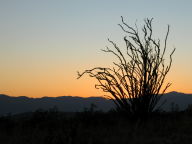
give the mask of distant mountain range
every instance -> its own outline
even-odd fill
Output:
[[[67,96],[53,97],[32,98],[30,98],[25,96],[15,97],[7,96],[9,95],[0,94],[0,115],[9,114],[15,114],[27,112],[31,112],[40,109],[47,110],[56,106],[58,110],[65,112],[78,112],[83,111],[87,108],[90,108],[92,104],[96,105],[96,110],[108,111],[113,108],[115,108],[115,107],[114,103],[110,100],[100,97],[90,97],[86,98],[78,97]],[[164,95],[159,103],[166,102],[162,105],[162,109],[166,111],[169,111],[175,106],[179,107],[179,110],[183,110],[186,109],[189,104],[192,104],[192,94],[187,94],[176,92],[171,92]]]

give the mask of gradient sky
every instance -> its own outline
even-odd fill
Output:
[[[95,81],[87,76],[77,81],[77,71],[82,71],[97,66],[107,66],[117,59],[112,56],[104,53],[100,50],[110,45],[106,39],[109,38],[120,45],[124,44],[122,39],[125,35],[117,24],[121,22],[120,16],[124,16],[125,21],[132,26],[138,19],[138,25],[143,25],[143,18],[154,18],[154,32],[159,38],[164,38],[166,32],[167,24],[171,25],[168,43],[168,49],[171,50],[176,46],[176,51],[173,58],[173,63],[171,71],[167,76],[167,81],[174,83],[167,91],[176,91],[188,93],[192,93],[192,14],[192,0],[98,0],[38,0],[1,0],[0,5],[0,93],[7,94],[14,96],[19,96],[23,95],[31,97],[54,96],[61,96],[65,95],[78,96],[99,96],[104,94],[99,90],[95,90],[94,85]]]

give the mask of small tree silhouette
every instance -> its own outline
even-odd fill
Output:
[[[113,62],[114,67],[110,68],[96,67],[90,70],[86,70],[82,73],[78,73],[78,78],[82,77],[85,74],[89,74],[90,77],[96,78],[99,83],[94,86],[98,89],[99,88],[106,92],[111,94],[105,97],[113,100],[117,107],[117,108],[130,114],[138,114],[139,116],[147,114],[154,111],[156,106],[160,99],[167,89],[171,84],[169,83],[163,88],[161,94],[159,94],[165,79],[165,78],[171,67],[172,61],[172,56],[175,50],[175,49],[170,53],[169,58],[169,62],[165,65],[165,54],[167,46],[167,40],[169,32],[169,26],[165,37],[164,44],[161,51],[161,46],[160,39],[153,39],[152,20],[154,19],[145,19],[144,22],[141,33],[140,34],[136,23],[134,28],[125,23],[123,17],[121,17],[123,23],[118,25],[122,28],[121,29],[129,36],[124,36],[124,41],[126,45],[125,53],[118,47],[116,43],[108,39],[114,48],[112,51],[109,47],[102,51],[113,54],[118,58],[118,62]]]

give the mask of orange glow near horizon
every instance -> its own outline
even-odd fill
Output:
[[[2,94],[6,94],[12,96],[19,96],[38,97],[42,97],[47,96],[51,97],[64,96],[78,96],[83,97],[98,96],[102,96],[108,94],[101,91],[103,90],[99,89],[95,89],[94,85],[96,82],[96,80],[86,77],[86,76],[81,79],[78,80],[74,78],[75,79],[69,79],[71,78],[65,79],[59,79],[62,78],[58,76],[58,78],[53,80],[49,80],[45,81],[45,80],[39,82],[35,81],[33,83],[27,84],[21,82],[21,80],[20,79],[20,83],[13,83],[12,85],[8,85],[11,87],[6,87],[0,86],[2,87],[1,92]],[[166,92],[176,91],[179,92],[188,93],[192,93],[190,87],[191,83],[185,83],[181,80],[177,79],[178,80],[172,80],[171,82],[173,83],[168,89]],[[188,87],[183,86],[183,84],[188,85]]]
[[[100,61],[96,64],[94,59],[90,59],[90,57],[86,57],[90,61],[89,65],[87,62],[78,64],[78,62],[72,66],[68,63],[66,64],[60,63],[54,64],[57,63],[46,59],[43,61],[35,62],[29,62],[27,66],[22,59],[17,67],[13,65],[8,65],[0,71],[1,80],[0,87],[0,94],[6,94],[12,96],[20,96],[37,97],[50,96],[48,97],[67,96],[79,96],[83,97],[98,96],[102,96],[108,94],[103,92],[99,89],[95,89],[94,85],[98,82],[93,78],[91,78],[87,75],[78,80],[76,71],[80,69],[81,71],[87,68],[91,68],[99,65],[106,66],[111,64],[110,58],[105,64]],[[168,82],[173,83],[166,92],[176,91],[186,93],[192,93],[192,88],[191,90],[192,82],[192,76],[189,71],[184,71],[181,69],[187,69],[185,68],[183,64],[178,64],[177,59],[173,60],[173,65],[165,80],[165,84]]]

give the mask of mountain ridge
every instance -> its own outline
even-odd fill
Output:
[[[61,111],[66,112],[79,112],[83,111],[88,108],[90,108],[92,104],[96,105],[96,110],[107,111],[111,109],[115,108],[115,106],[113,102],[103,97],[87,97],[71,96],[67,96],[49,97],[45,96],[40,98],[33,98],[25,96],[19,96],[15,97],[6,95],[4,94],[0,94],[0,115],[10,114],[8,113],[14,114],[27,112],[31,112],[36,110],[41,109],[47,110],[51,108],[56,107]],[[192,104],[192,94],[187,94],[174,91],[164,94],[159,103],[166,101],[166,103],[162,106],[162,110],[166,111],[170,111],[172,108],[174,103],[174,106],[178,106],[180,110],[182,110],[186,109],[189,104]]]

